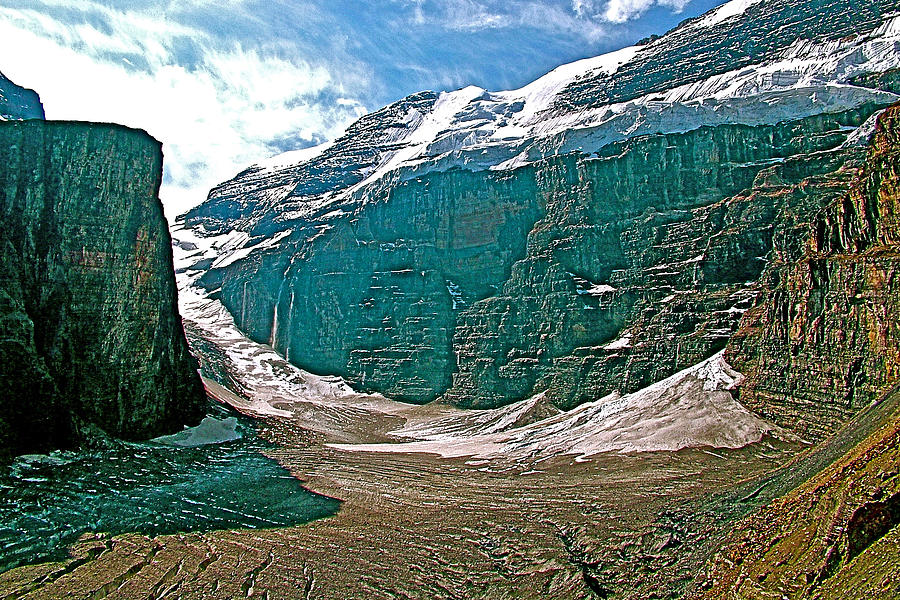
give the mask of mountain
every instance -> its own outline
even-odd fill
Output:
[[[20,87],[7,78],[4,74],[0,72],[0,121],[9,120],[45,119],[43,107],[38,94],[32,90]]]
[[[342,375],[359,387],[411,402],[446,401],[463,407],[492,408],[543,393],[563,410],[616,393],[629,394],[699,363],[727,347],[728,360],[750,371],[747,398],[772,421],[813,437],[824,435],[896,380],[895,361],[866,329],[895,315],[893,290],[875,287],[889,265],[860,258],[872,270],[834,275],[858,280],[861,306],[875,306],[877,314],[841,320],[837,308],[826,326],[833,346],[797,357],[791,320],[802,303],[815,323],[824,297],[815,274],[805,278],[806,292],[783,281],[794,271],[822,259],[838,270],[838,255],[870,256],[837,232],[821,250],[810,250],[819,230],[840,229],[833,204],[851,190],[879,114],[900,99],[900,22],[894,2],[734,0],[646,44],[562,66],[517,91],[491,92],[474,87],[443,93],[422,92],[361,118],[333,143],[264,160],[213,189],[205,203],[183,215],[175,234],[194,285],[223,303],[242,330],[306,370]],[[769,329],[781,336],[759,356]],[[810,374],[830,377],[819,386],[806,386]],[[840,339],[860,341],[859,347],[840,347]],[[823,354],[831,366],[816,371]]]
[[[128,439],[140,439],[180,430],[185,424],[198,422],[205,412],[205,396],[195,360],[189,352],[177,306],[170,237],[157,192],[163,175],[161,144],[143,132],[112,125],[28,120],[0,122],[0,362],[0,462],[22,453],[41,452],[95,440],[104,433]]]

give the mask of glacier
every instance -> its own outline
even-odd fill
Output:
[[[259,209],[275,211],[275,229],[290,230],[292,221],[313,219],[324,223],[345,214],[342,204],[365,202],[367,189],[380,180],[403,181],[454,168],[506,171],[556,155],[574,152],[589,155],[612,143],[645,135],[686,132],[703,127],[727,124],[758,125],[857,108],[868,103],[887,105],[900,99],[895,93],[853,85],[852,80],[859,75],[900,67],[900,15],[886,15],[879,27],[868,33],[821,43],[800,39],[765,61],[624,101],[589,107],[570,106],[573,85],[611,76],[653,50],[655,41],[564,65],[518,90],[492,92],[473,86],[434,95],[433,100],[416,98],[399,102],[379,126],[377,151],[368,164],[349,166],[328,155],[339,147],[357,144],[352,135],[308,149],[288,152],[253,164],[238,177],[240,187],[227,197],[232,202],[256,204],[240,195],[258,196]],[[337,185],[307,193],[296,182],[312,171],[336,178]],[[227,261],[220,257],[216,268],[247,257],[252,248],[249,240],[221,251],[236,258]],[[231,223],[238,230],[251,231],[261,217],[257,209]],[[737,15],[738,7],[753,3],[735,0],[713,11]],[[701,20],[685,23],[683,35],[712,24]],[[334,175],[335,170],[357,168],[355,174]]]

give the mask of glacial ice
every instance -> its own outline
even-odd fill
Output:
[[[308,218],[348,199],[366,201],[366,189],[386,176],[405,181],[430,172],[459,167],[472,170],[510,170],[555,155],[573,152],[589,155],[608,145],[642,135],[685,132],[705,126],[728,124],[758,125],[855,108],[869,102],[891,104],[900,98],[889,92],[850,85],[853,76],[900,67],[900,15],[887,15],[882,25],[870,34],[821,43],[800,39],[773,59],[630,100],[587,109],[566,107],[565,96],[570,85],[601,73],[612,74],[638,57],[647,46],[632,46],[608,54],[563,65],[518,90],[490,92],[474,86],[440,94],[431,109],[423,113],[416,109],[402,113],[403,127],[397,127],[389,145],[354,183],[283,206],[277,220],[285,231],[291,230],[291,220]],[[223,268],[278,243],[274,238],[266,241],[235,237],[204,257],[215,259],[214,268]],[[276,174],[314,164],[330,144],[287,153],[257,163],[256,167]],[[754,0],[733,0],[687,27],[707,27],[740,14],[754,4]],[[272,206],[285,201],[294,188],[288,183],[260,192]],[[847,142],[852,144],[867,133],[863,129]],[[252,222],[234,224],[239,229],[250,229]],[[210,239],[200,245],[210,249]]]
[[[738,16],[744,13],[750,7],[762,1],[763,0],[732,0],[722,5],[691,25],[698,28],[708,28],[713,26],[730,18]]]

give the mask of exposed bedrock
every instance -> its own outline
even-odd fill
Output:
[[[787,228],[776,239],[770,263],[762,277],[759,303],[746,315],[729,347],[729,360],[748,377],[741,391],[741,401],[761,414],[816,438],[829,432],[860,408],[868,405],[898,380],[900,373],[900,165],[900,108],[892,108],[881,116],[863,164],[826,177],[811,178],[783,191],[793,196],[828,199],[827,208],[808,217],[801,213],[787,215],[781,222],[796,224],[794,232]]]
[[[554,403],[565,408],[613,391],[633,391],[700,361],[725,346],[756,294],[755,286],[773,248],[773,237],[790,226],[791,215],[813,213],[832,198],[827,195],[804,195],[794,189],[799,182],[833,173],[864,154],[858,147],[841,147],[850,132],[879,108],[869,104],[855,110],[763,126],[723,125],[682,133],[648,136],[608,145],[598,153],[559,156],[511,171],[450,170],[400,182],[387,178],[329,214],[298,222],[270,251],[256,251],[246,259],[209,269],[200,281],[223,300],[241,328],[257,340],[270,343],[296,364],[313,371],[342,374],[360,387],[422,403],[439,397],[462,406],[494,407],[546,390]],[[272,236],[261,229],[251,235]]]
[[[161,178],[162,156],[160,144],[142,132],[118,126],[61,122],[0,122],[0,366],[0,457],[70,446],[85,439],[97,426],[106,433],[129,439],[146,438],[175,430],[202,417],[205,397],[195,361],[189,353],[177,307],[170,238],[157,193]]]

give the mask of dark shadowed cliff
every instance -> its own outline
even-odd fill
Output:
[[[189,354],[177,308],[170,238],[157,193],[161,178],[162,156],[160,144],[144,133],[116,125],[36,121],[0,122],[0,365],[0,457],[70,446],[90,435],[95,425],[107,433],[128,439],[149,438],[197,421],[203,413],[204,395],[194,358]]]

